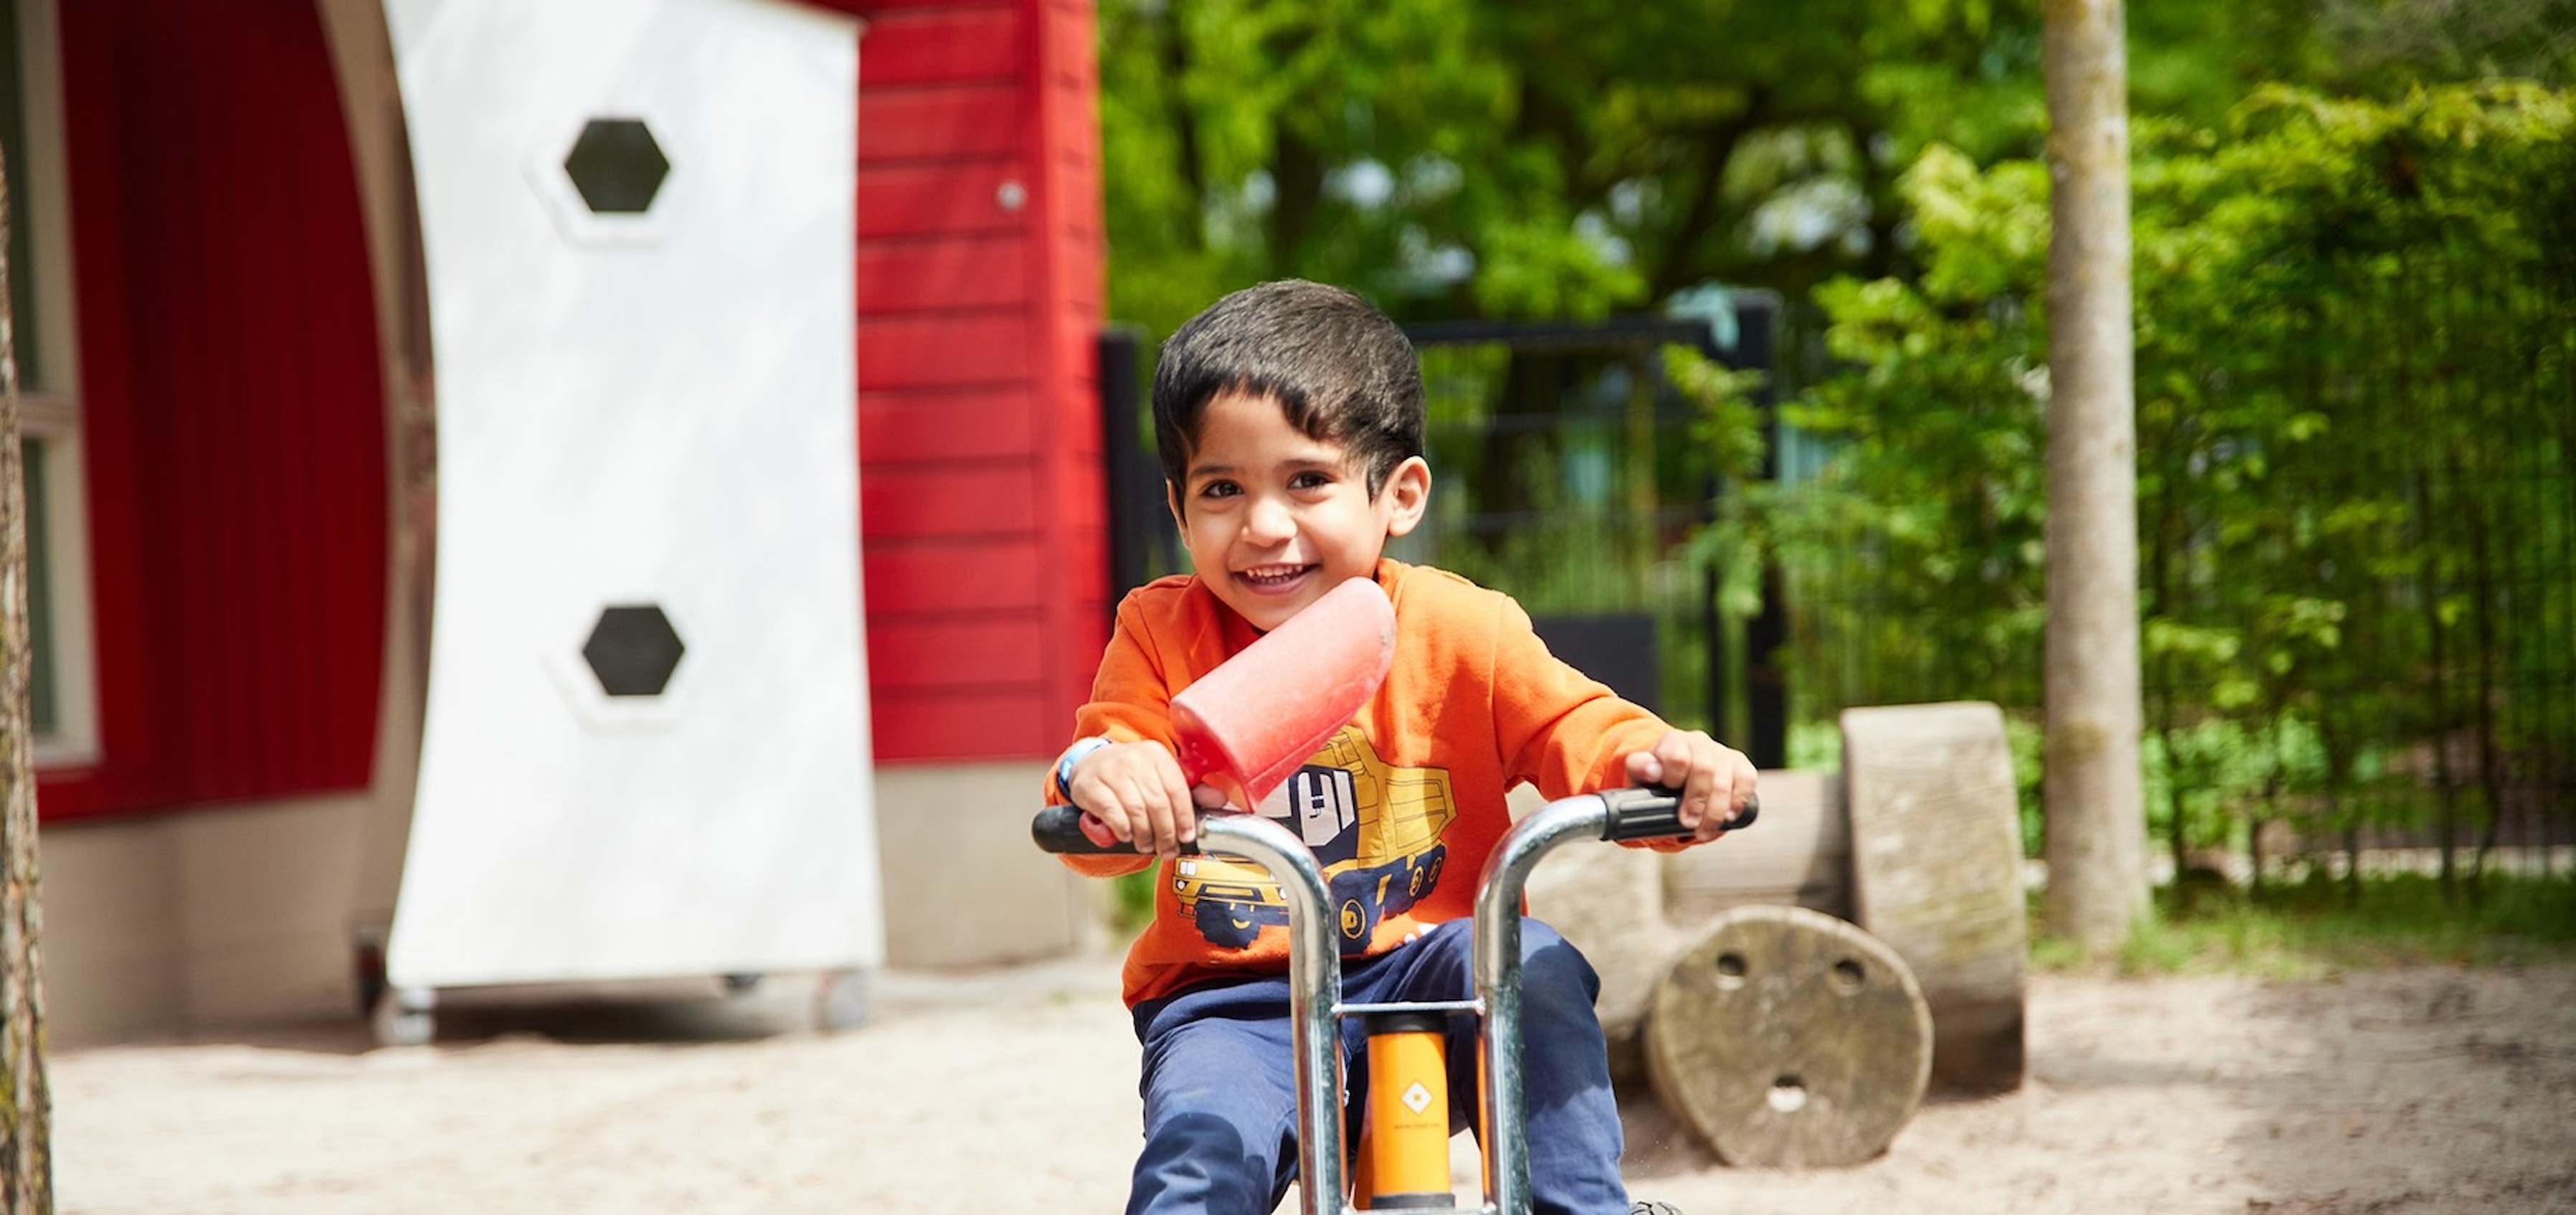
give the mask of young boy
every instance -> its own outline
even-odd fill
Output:
[[[1140,855],[1066,858],[1076,869],[1102,877],[1161,864],[1154,917],[1128,953],[1123,984],[1143,1049],[1144,1147],[1135,1167],[1128,1211],[1267,1215],[1295,1176],[1297,1152],[1284,912],[1258,873],[1216,857],[1174,859],[1220,793],[1187,787],[1173,750],[1170,697],[1346,579],[1372,576],[1390,595],[1398,619],[1393,669],[1380,691],[1261,811],[1292,820],[1332,878],[1346,1003],[1457,999],[1471,995],[1470,919],[1477,876],[1507,827],[1506,790],[1531,781],[1550,799],[1629,783],[1681,788],[1680,819],[1700,843],[1716,837],[1755,790],[1753,765],[1703,733],[1678,731],[1551,656],[1511,599],[1440,571],[1383,559],[1383,545],[1421,522],[1432,482],[1422,449],[1423,391],[1415,349],[1390,320],[1351,292],[1292,280],[1235,292],[1184,325],[1162,348],[1152,394],[1169,506],[1197,572],[1159,580],[1126,596],[1073,743],[1049,780],[1049,801],[1085,808]],[[1619,1164],[1623,1146],[1589,964],[1551,928],[1526,921],[1523,964],[1527,1135],[1536,1210],[1566,1215],[1629,1215]],[[1473,1044],[1461,1030],[1450,1043],[1452,1110],[1476,1109]],[[1345,1075],[1362,1081],[1358,1027],[1345,1024]]]

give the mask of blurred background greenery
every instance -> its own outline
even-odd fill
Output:
[[[1101,0],[1100,35],[1112,314],[1155,339],[1222,292],[1295,275],[1352,285],[1407,323],[1589,321],[1642,314],[1723,318],[1725,301],[1771,300],[1778,325],[1761,376],[1721,369],[1729,343],[1603,343],[1549,370],[1523,346],[1425,344],[1441,517],[1420,555],[1522,596],[1534,611],[1652,615],[1669,717],[1739,729],[1748,666],[1785,686],[1788,761],[1833,765],[1836,713],[1855,704],[1992,700],[2012,719],[2035,855],[2045,506],[2047,164],[2038,0],[1563,0],[1528,5],[1456,0]],[[2217,868],[2293,890],[2358,873],[2365,858],[2409,848],[2446,904],[2497,903],[2497,869],[2566,871],[2576,806],[2576,0],[2162,0],[2129,4],[2139,472],[2150,823],[2174,877]],[[2568,910],[2545,878],[2542,920]]]

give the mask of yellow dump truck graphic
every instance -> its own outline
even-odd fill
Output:
[[[1296,832],[1315,854],[1329,886],[1335,926],[1349,951],[1364,947],[1379,921],[1408,909],[1436,886],[1447,854],[1441,836],[1457,813],[1446,770],[1390,767],[1358,728],[1346,725],[1258,810]],[[1180,905],[1212,943],[1234,949],[1250,944],[1264,925],[1287,925],[1286,909],[1277,885],[1264,868],[1238,857],[1210,854],[1177,860],[1171,886]]]

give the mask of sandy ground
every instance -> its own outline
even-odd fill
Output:
[[[198,1041],[65,1051],[51,1059],[58,1208],[69,1215],[574,1212],[1109,1212],[1119,1209],[1135,1137],[1134,1054],[1108,958],[1083,958],[978,975],[880,975],[872,1023],[836,1036],[809,1029],[805,984],[782,978],[735,999],[547,1008],[524,1003],[444,1013],[434,1046],[375,1051],[355,1021]],[[2414,969],[2297,984],[2222,977],[2122,981],[2036,975],[2029,992],[2030,1083],[2006,1098],[1927,1101],[1880,1159],[1852,1169],[1787,1173],[1728,1169],[1702,1152],[1643,1094],[1630,1101],[1632,1188],[1696,1215],[1998,1215],[2003,1212],[2576,1213],[2576,963],[2505,970]]]

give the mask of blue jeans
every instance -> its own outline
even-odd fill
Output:
[[[1128,1215],[1269,1215],[1298,1171],[1296,1100],[1287,980],[1279,976],[1206,983],[1136,1007],[1133,1017],[1143,1050],[1144,1147],[1135,1166]],[[1525,919],[1522,949],[1524,1094],[1534,1210],[1542,1215],[1627,1215],[1629,1204],[1618,1169],[1624,1141],[1596,1012],[1598,976],[1575,948],[1542,922]],[[1342,999],[1346,1004],[1463,999],[1473,994],[1470,921],[1445,923],[1388,954],[1344,961]],[[1449,1035],[1450,1107],[1457,1119],[1472,1120],[1478,1107],[1474,1033],[1462,1019]],[[1354,1018],[1341,1025],[1348,1126],[1365,1098],[1364,1034]]]

